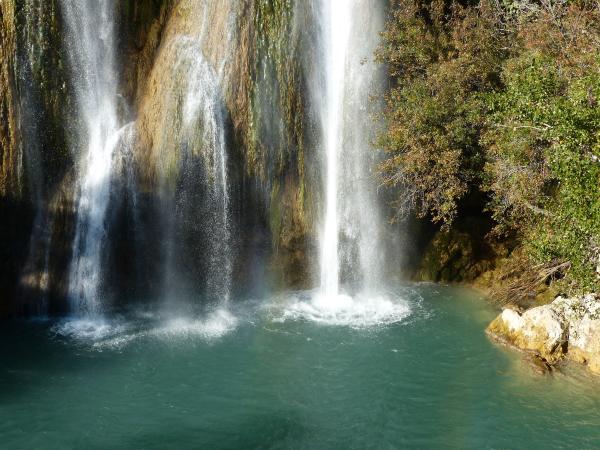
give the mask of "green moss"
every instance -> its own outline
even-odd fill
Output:
[[[279,241],[279,237],[281,233],[282,221],[282,210],[281,200],[280,185],[278,181],[276,180],[273,185],[270,198],[269,219],[270,229],[273,237],[275,238],[273,243],[276,251],[278,250]]]
[[[295,271],[301,279],[306,272],[306,246],[311,229],[310,194],[306,177],[306,153],[305,110],[308,93],[304,89],[304,75],[300,55],[301,37],[294,31],[297,7],[292,0],[259,0],[248,6],[249,14],[243,16],[239,28],[245,31],[249,44],[247,59],[242,58],[243,63],[249,66],[238,69],[243,75],[240,85],[248,87],[241,94],[245,96],[244,111],[233,111],[234,121],[243,145],[243,162],[249,175],[261,179],[261,184],[269,188],[269,205],[268,220],[273,242],[274,258],[285,279],[292,284],[298,285],[298,280],[290,280],[290,274]]]
[[[249,106],[245,134],[247,170],[265,180],[273,180],[296,166],[297,157],[303,153],[304,142],[303,129],[303,97],[301,79],[301,69],[296,52],[297,40],[293,32],[294,10],[293,3],[288,0],[267,1],[261,0],[254,3],[251,30],[253,30],[251,54],[252,68],[247,72],[249,89],[247,93]]]

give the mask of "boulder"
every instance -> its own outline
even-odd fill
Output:
[[[568,357],[571,359],[587,365],[590,370],[595,373],[600,374],[600,298],[593,295],[589,295],[582,298],[580,302],[576,303],[570,310],[569,345]]]
[[[513,309],[505,309],[488,327],[487,331],[492,337],[526,351],[530,351],[536,354],[550,364],[554,364],[563,359],[567,358],[587,365],[591,371],[600,374],[600,300],[596,295],[592,294],[583,297],[573,298],[558,297],[552,303],[530,309],[522,313]]]
[[[568,339],[568,322],[565,317],[556,310],[546,306],[529,309],[523,314],[511,309],[506,309],[488,326],[488,332],[498,338],[521,349],[535,352],[549,363],[554,363],[561,359]]]

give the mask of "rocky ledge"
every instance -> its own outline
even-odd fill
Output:
[[[568,298],[558,297],[552,303],[530,309],[524,312],[508,307],[487,327],[487,333],[495,339],[523,350],[534,353],[551,366],[565,359],[571,360],[584,364],[594,373],[600,374],[600,297],[594,294],[576,298]]]

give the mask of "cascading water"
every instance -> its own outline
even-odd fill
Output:
[[[380,110],[382,89],[385,84],[385,69],[375,62],[373,56],[379,43],[379,33],[384,28],[385,4],[380,0],[361,0],[352,2],[352,16],[351,21],[353,29],[348,41],[348,48],[352,49],[347,58],[343,110],[342,156],[339,165],[338,187],[339,207],[339,225],[342,244],[339,249],[340,255],[341,278],[355,284],[363,294],[372,295],[379,290],[384,274],[384,261],[393,244],[389,239],[385,239],[385,250],[382,244],[384,227],[380,219],[381,200],[377,191],[378,183],[374,173],[379,154],[373,146],[378,124],[374,118]]]
[[[98,296],[98,288],[100,283],[102,242],[105,235],[105,217],[108,204],[113,153],[119,141],[119,134],[117,114],[117,84],[114,60],[114,6],[112,0],[85,1],[73,0],[61,0],[61,6],[67,30],[65,44],[69,58],[81,122],[79,146],[87,145],[87,150],[82,153],[79,175],[79,195],[77,205],[77,218],[69,282],[69,299],[75,313],[93,315],[100,312],[101,306]]]
[[[319,0],[320,9],[318,33],[321,46],[320,55],[325,74],[314,74],[312,98],[320,114],[325,182],[325,214],[321,236],[320,270],[321,284],[318,290],[307,295],[300,293],[287,302],[281,320],[302,319],[324,324],[361,328],[396,323],[411,314],[411,308],[403,298],[385,288],[383,281],[384,252],[381,244],[377,182],[372,173],[377,161],[377,153],[372,147],[376,127],[373,123],[372,109],[380,106],[373,101],[384,83],[380,68],[373,61],[373,54],[378,44],[379,31],[383,28],[384,0]]]
[[[183,174],[182,196],[192,194],[202,186],[206,211],[205,221],[210,217],[205,226],[211,230],[204,233],[208,250],[206,254],[208,261],[205,274],[205,296],[213,303],[224,305],[229,302],[232,267],[230,243],[229,192],[227,176],[227,152],[225,134],[224,104],[221,98],[220,75],[205,58],[202,52],[200,39],[180,36],[176,44],[178,48],[178,68],[186,75],[183,106],[182,143],[185,152],[184,161],[195,152],[202,151],[206,179],[201,183],[194,179],[197,174],[188,172]],[[178,205],[184,207],[183,214],[189,215],[184,200]]]
[[[337,298],[339,291],[339,259],[338,178],[338,164],[343,142],[343,107],[345,80],[347,47],[350,33],[351,5],[350,1],[338,2],[331,0],[327,6],[328,32],[325,37],[326,43],[326,68],[327,72],[326,83],[326,117],[324,123],[327,172],[326,177],[326,210],[321,259],[321,294],[325,297],[331,299]]]
[[[223,95],[234,32],[235,16],[238,10],[233,3],[216,0],[181,0],[176,11],[184,11],[173,20],[173,26],[169,28],[149,82],[149,86],[156,86],[160,95],[152,91],[142,106],[138,123],[141,139],[147,141],[155,166],[155,180],[159,187],[160,216],[158,221],[163,238],[158,271],[163,277],[159,295],[166,300],[166,309],[178,311],[209,305],[213,307],[224,306],[229,302],[233,269],[233,253],[231,221],[230,190],[228,178],[228,144],[226,136],[227,112]]]
[[[326,208],[321,249],[321,289],[320,296],[330,303],[344,298],[340,294],[340,279],[356,285],[359,291],[373,289],[381,269],[381,247],[379,241],[378,204],[375,181],[371,175],[375,153],[371,147],[372,129],[369,112],[370,96],[376,93],[372,88],[378,78],[378,68],[371,62],[382,20],[383,6],[380,0],[361,1],[349,0],[342,1],[328,0],[324,5],[323,39],[326,74],[326,103],[323,113],[324,144],[326,156]]]
[[[224,304],[229,303],[232,272],[231,243],[230,204],[227,171],[227,156],[225,134],[225,124],[223,103],[219,95],[219,76],[206,62],[201,60],[202,74],[191,84],[192,88],[189,92],[195,92],[195,94],[189,95],[186,103],[190,119],[198,115],[198,106],[203,105],[201,112],[203,116],[204,130],[204,140],[212,148],[213,170],[211,176],[213,180],[210,195],[216,207],[215,223],[219,228],[219,232],[215,235],[211,245],[208,285],[208,289],[217,296],[219,303]]]

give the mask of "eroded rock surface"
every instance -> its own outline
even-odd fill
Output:
[[[521,313],[513,309],[507,308],[488,326],[487,332],[494,338],[523,350],[534,352],[550,364],[554,364],[565,358],[585,364],[593,372],[600,374],[600,299],[595,293],[586,296],[577,298],[570,298],[558,297],[550,304],[533,308]]]

